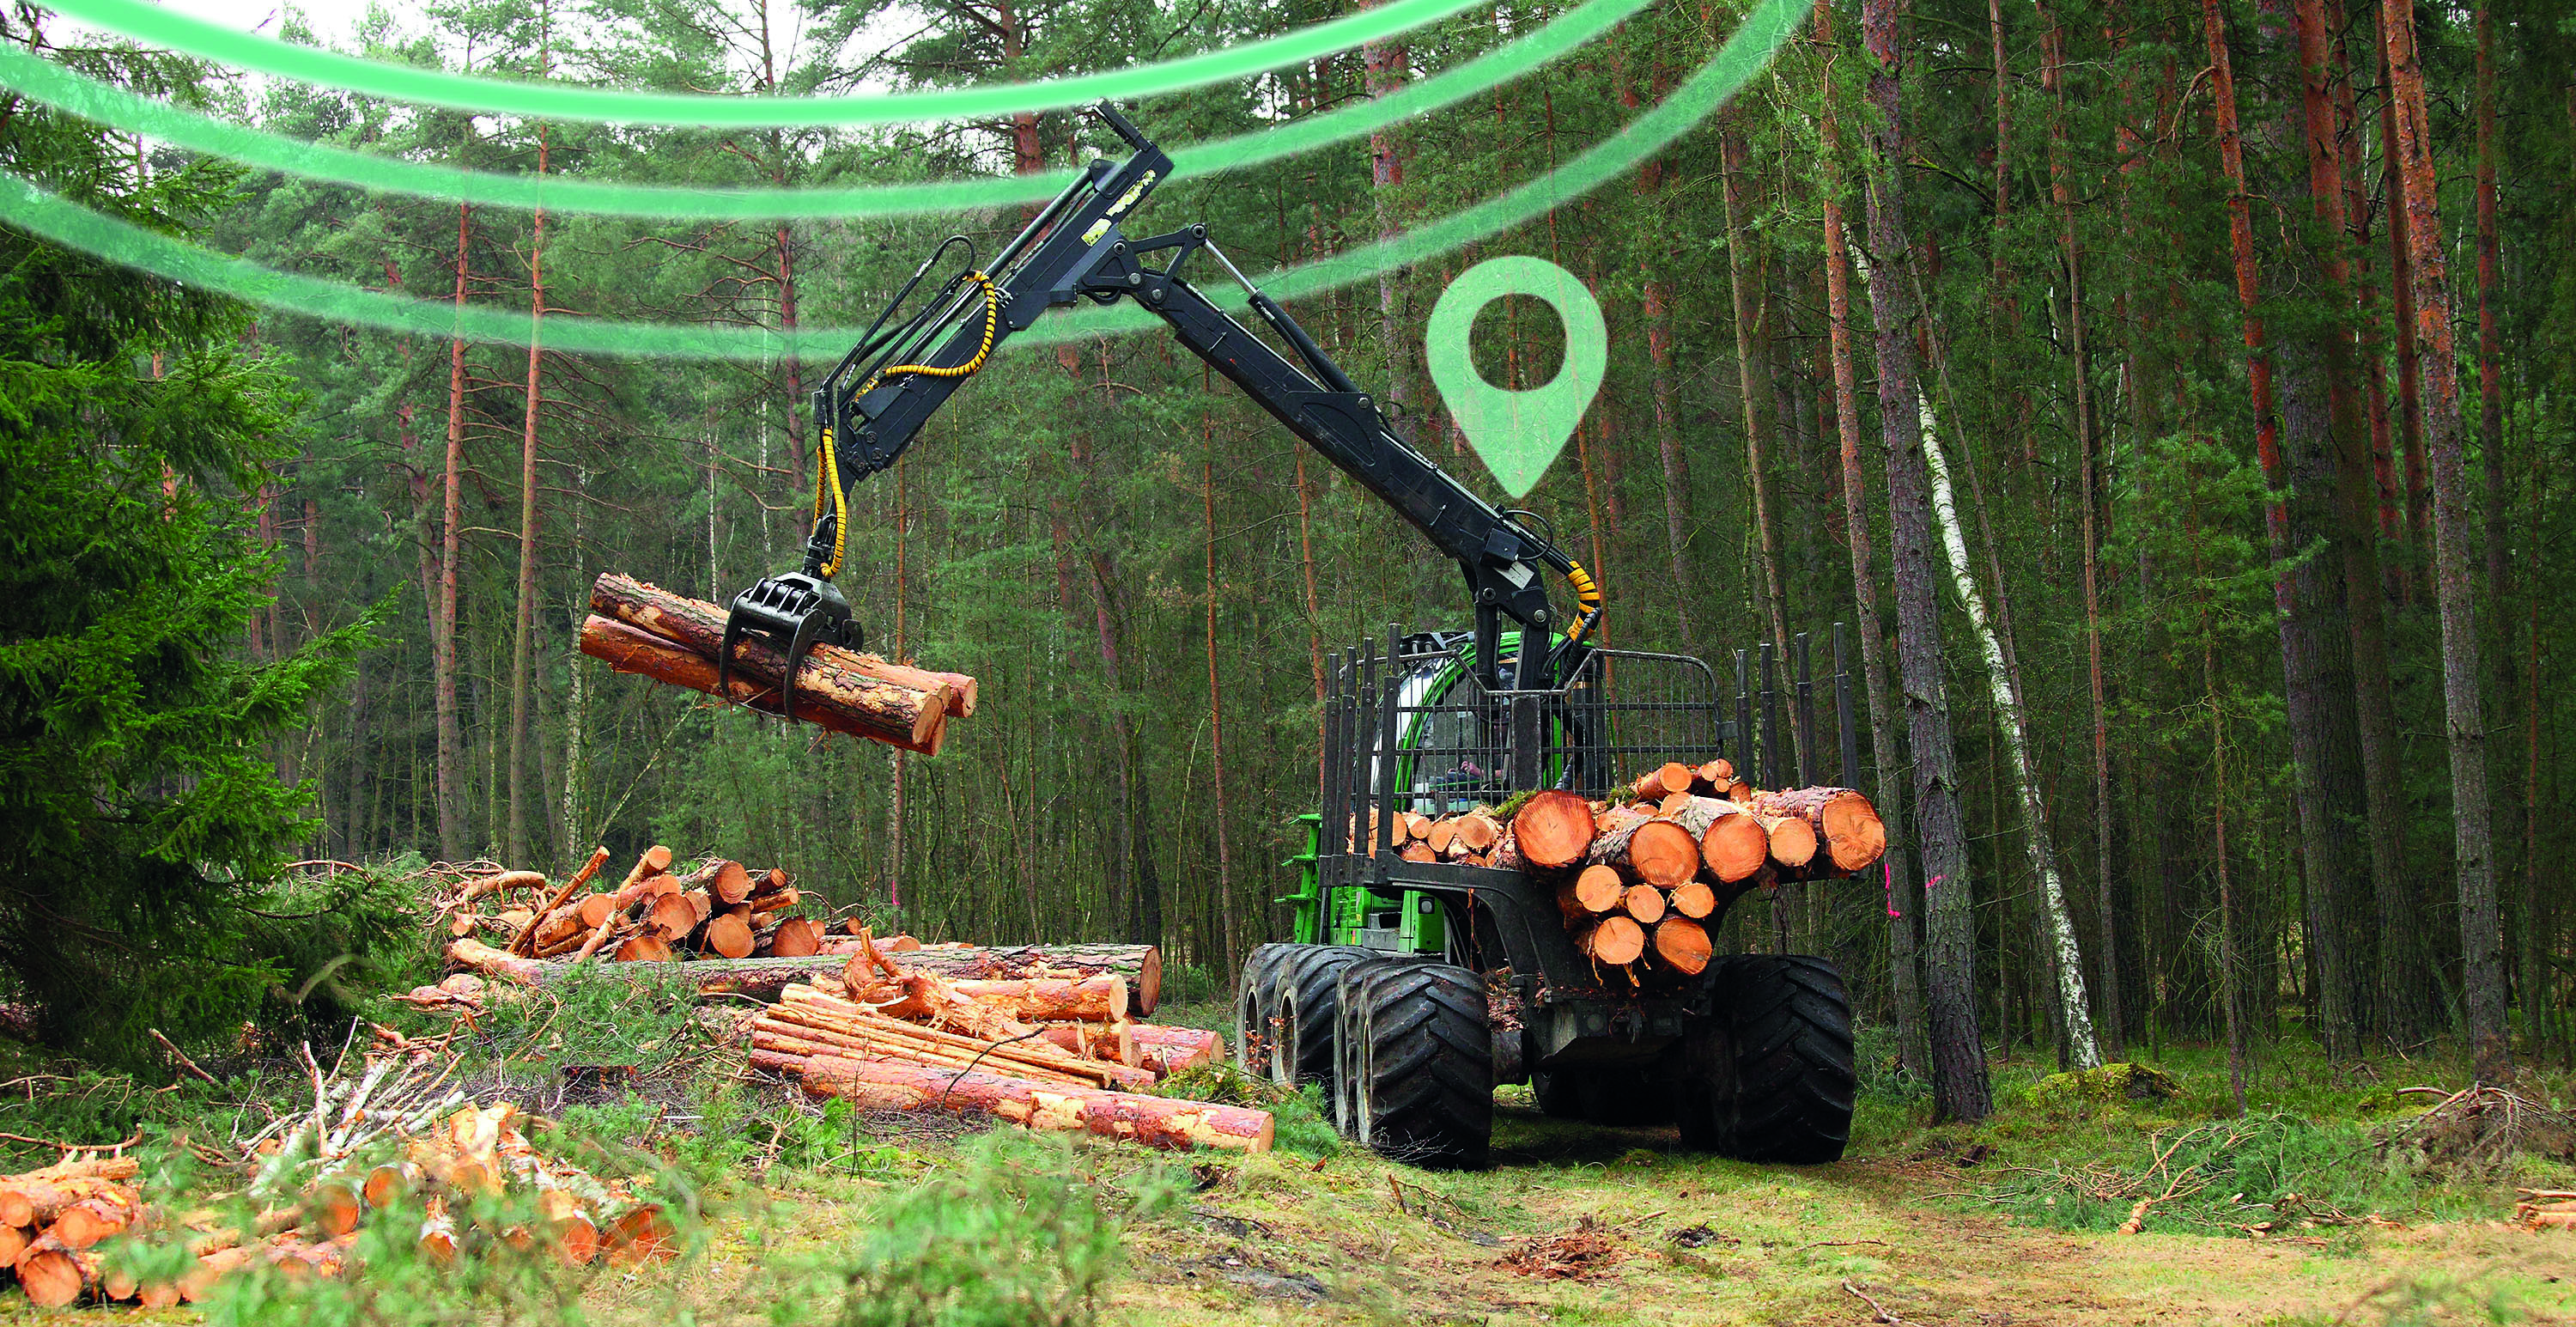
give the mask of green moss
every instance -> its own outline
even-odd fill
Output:
[[[2129,1103],[2168,1102],[2182,1093],[2181,1083],[2170,1074],[2151,1066],[2124,1062],[2046,1076],[2029,1088],[2029,1103],[2037,1109],[2069,1114],[2106,1106],[2124,1107]]]

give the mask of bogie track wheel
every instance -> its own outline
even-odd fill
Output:
[[[1334,1063],[1337,982],[1341,970],[1357,962],[1382,956],[1376,951],[1357,946],[1299,946],[1275,967],[1274,1002],[1271,1022],[1275,1029],[1268,1072],[1273,1083],[1292,1088],[1311,1083],[1324,1084],[1329,1104]]]
[[[1248,1075],[1267,1078],[1275,1034],[1272,1024],[1276,1006],[1276,970],[1290,956],[1308,947],[1283,942],[1260,945],[1246,959],[1236,995],[1235,1047],[1238,1066]]]
[[[1682,1039],[1675,1068],[1682,1142],[1687,1146],[1757,1163],[1818,1164],[1839,1160],[1847,1144],[1857,1084],[1849,1002],[1837,971],[1826,960],[1808,956],[1742,955],[1727,958],[1716,976],[1717,1013]]]
[[[1478,1168],[1487,1162],[1492,1124],[1493,1063],[1484,978],[1467,968],[1428,961],[1374,965],[1346,980],[1343,991],[1354,1007],[1344,1023],[1355,1033],[1346,1060],[1353,1079],[1346,1092],[1355,1140],[1392,1159],[1434,1168]]]

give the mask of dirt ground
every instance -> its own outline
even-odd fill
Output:
[[[1762,1168],[1678,1154],[1670,1130],[1577,1128],[1546,1119],[1507,1095],[1498,1124],[1499,1165],[1479,1175],[1432,1175],[1346,1152],[1320,1163],[1278,1156],[1203,1171],[1188,1233],[1143,1247],[1117,1298],[1118,1317],[1152,1325],[1353,1322],[1663,1324],[2377,1324],[2491,1321],[2576,1324],[2576,1232],[2537,1234],[2484,1222],[2395,1229],[2362,1227],[2280,1237],[2077,1234],[2027,1226],[1976,1211],[1975,1178],[1948,1159],[1868,1157],[1821,1168]]]

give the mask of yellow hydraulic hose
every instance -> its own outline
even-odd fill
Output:
[[[889,376],[912,375],[940,378],[964,378],[979,372],[989,360],[996,341],[1000,300],[995,284],[985,272],[978,270],[967,275],[982,291],[985,297],[984,320],[979,348],[967,362],[952,367],[915,364],[890,366],[869,378],[851,396],[863,396]],[[823,429],[820,442],[822,460],[814,506],[814,519],[819,521],[825,513],[827,495],[835,518],[833,550],[821,573],[826,579],[836,575],[844,556],[849,521],[845,491],[837,471],[837,460],[831,429]]]

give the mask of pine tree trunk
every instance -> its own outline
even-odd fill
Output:
[[[534,633],[538,587],[538,426],[542,401],[541,366],[541,328],[546,305],[543,275],[544,209],[534,209],[529,266],[531,289],[531,322],[527,364],[521,460],[517,590],[510,686],[511,710],[507,780],[508,809],[505,860],[515,863],[531,861],[528,813],[531,802],[542,801],[542,792],[531,792],[525,785],[532,737],[530,708],[534,674]],[[541,181],[549,165],[547,127],[538,125],[537,175]],[[541,52],[540,76],[546,63]]]
[[[1406,286],[1410,269],[1389,267],[1378,274],[1379,330],[1386,371],[1382,396],[1390,426],[1408,445],[1422,445],[1415,430],[1412,389],[1408,376]],[[1372,202],[1380,242],[1390,242],[1404,230],[1395,193],[1404,185],[1403,149],[1394,132],[1382,127],[1370,136]],[[1409,73],[1409,52],[1401,42],[1373,42],[1363,47],[1365,92],[1374,101],[1402,87]]]
[[[1771,517],[1767,480],[1765,427],[1756,395],[1756,382],[1767,374],[1758,345],[1761,319],[1747,271],[1743,186],[1746,146],[1739,134],[1729,133],[1722,138],[1722,202],[1727,234],[1728,269],[1747,460],[1746,467],[1760,566],[1762,598],[1772,639],[1785,651],[1790,643],[1775,526]],[[1793,761],[1799,735],[1793,731]]]
[[[2409,882],[2405,876],[2403,791],[2372,495],[2374,438],[2385,434],[2384,412],[2375,429],[2358,418],[2353,388],[2357,378],[2376,384],[2376,372],[2356,365],[2353,339],[2338,328],[2317,337],[2329,401],[2333,508],[2324,518],[2342,573],[2342,602],[2352,666],[2354,739],[2370,864],[2369,911],[2376,924],[2354,924],[2363,902],[2358,890],[2343,902],[2342,919],[2357,943],[2348,958],[2348,978],[2356,987],[2351,1015],[2389,1037],[2400,1022],[2398,1007],[2414,998],[2391,988],[2413,977],[2405,945],[2393,942],[2401,932],[2410,932]],[[2318,264],[2332,308],[2349,307],[2353,282],[2348,243],[2352,218],[2347,182],[2357,179],[2342,160],[2339,137],[2347,118],[2334,102],[2333,39],[2323,0],[2296,0],[2293,17],[2302,76],[2302,107],[2309,168],[2308,189],[2324,247]],[[2366,986],[2360,979],[2365,967],[2375,975]]]
[[[2350,1019],[2340,934],[2331,917],[2349,876],[2347,838],[2330,795],[2338,747],[2330,697],[2352,695],[2351,684],[2334,673],[2332,643],[2316,616],[2326,590],[2317,560],[2296,557],[2305,528],[2294,530],[2289,505],[2278,498],[2265,505],[2265,527],[2274,574],[2296,805],[2307,877],[2306,948],[2319,973],[2315,994],[2320,1028],[2330,1058],[2346,1053]],[[2266,480],[2275,494],[2290,492],[2295,478],[2284,456],[2273,384],[2273,360],[2259,309],[2259,278],[2233,73],[2219,0],[2203,0],[2203,22],[2222,171],[2227,182],[2231,245],[2251,390],[2258,457]],[[2317,382],[2306,357],[2289,356],[2293,441],[2304,455],[2320,450],[2325,429],[2314,408]],[[2303,515],[2310,488],[2302,487]]]
[[[1887,686],[1888,672],[1875,578],[1861,439],[1839,172],[1828,180],[1823,203],[1823,241],[1845,525],[1859,629],[1863,686],[1870,724],[1871,764],[1877,775],[1872,797],[1885,825],[1889,844],[1883,870],[1891,971],[1891,993],[1897,1021],[1900,1063],[1919,1076],[1929,1076],[1930,1064],[1916,936],[1919,890],[1904,826],[1904,792],[1889,786],[1890,775],[1902,765]],[[1828,101],[1822,123],[1826,170],[1836,173],[1841,151],[1838,126]],[[1819,0],[1815,19],[1819,44],[1833,53],[1830,3]]]
[[[1869,244],[1888,279],[1870,284],[1883,438],[1887,448],[1899,657],[1914,758],[1914,794],[1927,874],[1927,979],[1935,1105],[1942,1118],[1974,1122],[1992,1113],[1992,1101],[1975,1003],[1973,895],[1950,724],[1944,697],[1938,607],[1933,581],[1928,482],[1915,399],[1918,387],[1913,346],[1915,311],[1902,271],[1912,261],[1903,208],[1903,176],[1910,156],[1902,106],[1903,52],[1900,30],[1909,9],[1907,0],[1863,0],[1863,37],[1871,60],[1866,97],[1878,113],[1868,122]]]
[[[1217,860],[1217,890],[1222,940],[1222,959],[1216,966],[1221,975],[1231,977],[1235,955],[1243,951],[1232,887],[1222,697],[1218,668],[1217,627],[1218,582],[1216,568],[1216,531],[1213,501],[1213,441],[1210,415],[1202,411],[1203,438],[1210,458],[1202,462],[1202,489],[1205,530],[1206,647]]]
[[[2404,579],[2407,603],[2418,604],[2429,597],[2431,557],[2427,529],[2429,511],[2424,453],[2425,416],[2422,400],[2422,363],[2414,329],[2418,323],[2414,252],[2406,206],[2406,187],[2402,172],[2396,102],[2385,43],[2379,50],[2383,82],[2380,111],[2383,163],[2383,188],[2388,206],[2392,301],[2396,332],[2390,345],[2396,358],[2399,393],[2399,432],[2403,453],[2404,504],[2406,528]]]
[[[2452,819],[2462,935],[2467,1029],[2478,1078],[2489,1083],[2508,1081],[2513,1063],[2506,1032],[2502,940],[2493,860],[2473,583],[2470,578],[2461,405],[2452,331],[2451,298],[2438,209],[2425,84],[2415,41],[2412,0],[2381,0],[2381,28],[2397,121],[2398,169],[2403,186],[2418,319],[2409,331],[2421,362],[2434,537],[2435,595],[2440,618],[2446,724],[2452,781]]]
[[[2097,907],[2100,918],[2101,1029],[2112,1056],[2118,1056],[2122,1028],[2114,906],[2111,771],[2099,588],[2099,514],[2102,503],[2084,309],[2083,256],[2077,232],[2066,141],[2065,36],[2055,10],[2043,2],[2039,7],[2046,24],[2044,80],[2052,102],[2049,165],[2052,199],[2060,215],[2060,244],[2066,271],[2080,514],[2080,547],[2092,743]]]
[[[458,698],[458,584],[461,544],[466,343],[461,339],[451,340],[443,503],[438,563],[438,594],[433,614],[432,631],[436,759],[435,799],[441,854],[449,861],[461,860],[467,855],[464,801],[463,740]],[[471,207],[459,205],[453,299],[460,311],[466,301]]]

